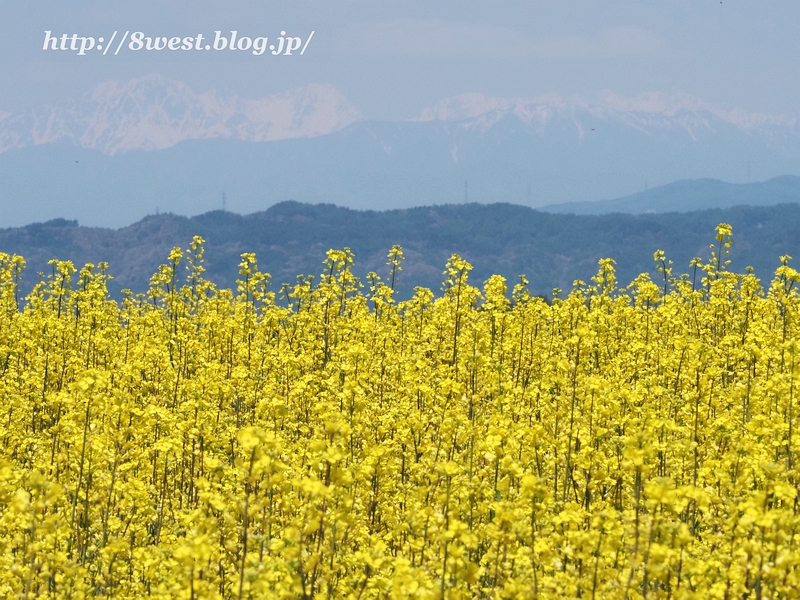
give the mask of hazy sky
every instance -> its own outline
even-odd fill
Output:
[[[17,112],[31,106],[82,95],[104,80],[124,81],[154,72],[186,83],[196,91],[229,90],[246,97],[260,97],[313,82],[333,84],[369,119],[407,119],[441,99],[469,91],[508,97],[527,97],[551,93],[594,100],[609,91],[628,96],[654,91],[686,93],[721,106],[755,112],[797,114],[800,95],[800,3],[792,1],[744,0],[550,1],[380,1],[370,0],[280,1],[80,1],[0,0],[0,111]],[[254,56],[245,52],[121,52],[118,56],[42,50],[44,31],[108,38],[113,31],[140,31],[153,36],[213,36],[214,30],[237,31],[239,36],[279,36],[281,31],[304,37],[316,32],[304,56]]]

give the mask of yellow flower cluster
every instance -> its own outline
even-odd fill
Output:
[[[303,277],[274,295],[251,254],[243,254],[237,291],[217,289],[203,277],[201,238],[185,252],[174,250],[145,295],[127,294],[120,304],[108,299],[106,265],[75,267],[59,261],[25,299],[18,294],[23,259],[0,253],[0,598],[160,597],[165,598],[791,598],[800,596],[799,444],[794,380],[800,377],[798,274],[785,256],[767,290],[751,272],[736,275],[727,269],[731,229],[721,224],[709,263],[694,260],[687,275],[675,277],[663,252],[655,255],[658,277],[639,276],[629,287],[617,287],[612,259],[601,260],[597,276],[549,304],[527,292],[524,279],[509,292],[503,277],[493,276],[479,289],[468,283],[469,263],[455,255],[448,263],[441,295],[419,288],[408,302],[392,298],[403,250],[391,249],[387,282],[370,272],[363,284],[353,275],[351,251],[330,251],[321,277]]]

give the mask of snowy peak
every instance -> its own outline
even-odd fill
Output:
[[[48,143],[66,139],[82,147],[96,149],[110,155],[131,150],[154,150],[166,148],[188,139],[231,138],[249,141],[264,141],[324,135],[338,130],[361,118],[358,111],[343,95],[329,85],[313,84],[261,99],[251,100],[212,91],[197,93],[184,84],[153,75],[121,84],[114,81],[103,82],[79,101],[39,107],[18,115],[0,114],[0,152],[13,148]]]
[[[249,132],[243,126],[238,129],[240,139],[247,139],[247,134],[255,141],[275,140],[296,137],[313,137],[330,133],[341,129],[361,118],[359,112],[345,97],[329,85],[312,84],[305,87],[289,91],[260,100],[243,101],[241,112],[253,126]]]
[[[497,98],[478,93],[463,94],[443,100],[425,110],[412,121],[457,121],[466,129],[485,129],[507,116],[513,116],[527,125],[545,126],[554,119],[564,119],[572,122],[579,131],[583,132],[585,122],[613,122],[644,131],[681,128],[696,140],[704,131],[713,132],[718,125],[728,125],[746,133],[777,135],[797,134],[798,125],[796,117],[750,113],[740,109],[725,109],[680,92],[669,94],[654,92],[631,98],[608,92],[601,101],[593,105],[581,99],[565,99],[557,95],[549,95],[532,98]]]
[[[628,98],[610,92],[605,95],[604,105],[608,110],[624,113],[635,113],[667,116],[673,117],[682,113],[706,113],[731,124],[743,130],[751,130],[755,131],[771,126],[794,128],[797,124],[797,118],[783,115],[769,115],[761,113],[750,113],[739,108],[728,109],[706,102],[684,93],[678,92],[671,94],[656,92],[645,93],[633,98]]]
[[[554,110],[566,108],[565,103],[557,96],[553,95],[530,99],[514,98],[500,98],[492,97],[479,93],[467,93],[443,100],[431,107],[426,108],[414,121],[424,122],[437,120],[448,121],[458,121],[483,117],[489,114],[516,114],[524,121],[529,122],[535,118],[545,121],[551,116]]]

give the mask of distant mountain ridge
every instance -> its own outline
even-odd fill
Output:
[[[326,202],[357,209],[387,209],[464,202],[524,204],[533,207],[625,197],[675,181],[706,178],[732,182],[746,181],[750,164],[753,179],[761,181],[783,175],[800,175],[800,129],[794,117],[762,115],[720,108],[683,95],[653,94],[631,99],[610,96],[598,104],[552,96],[514,100],[469,94],[443,100],[407,121],[368,121],[333,87],[317,84],[255,101],[213,91],[198,94],[181,84],[154,75],[124,84],[106,83],[80,101],[69,101],[19,114],[0,114],[0,226],[13,226],[60,217],[95,226],[121,227],[161,210],[195,216],[221,207],[224,193],[228,209],[244,214],[261,211],[281,201]],[[686,210],[665,196],[663,210]],[[704,200],[696,196],[687,208],[704,208]]]
[[[785,175],[762,182],[737,184],[711,179],[683,180],[661,186],[642,192],[621,198],[601,201],[577,202],[569,202],[539,207],[543,211],[560,214],[595,215],[614,213],[638,214],[647,213],[688,212],[699,209],[728,208],[739,205],[760,206],[800,202],[800,177]]]

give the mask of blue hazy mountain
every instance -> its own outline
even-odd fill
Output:
[[[715,208],[727,208],[740,205],[761,206],[800,202],[800,177],[785,175],[762,182],[743,184],[735,184],[713,179],[683,180],[664,185],[622,198],[601,201],[569,202],[544,206],[539,209],[551,213],[590,215],[617,213],[639,214],[647,213],[686,212],[700,209]]]

